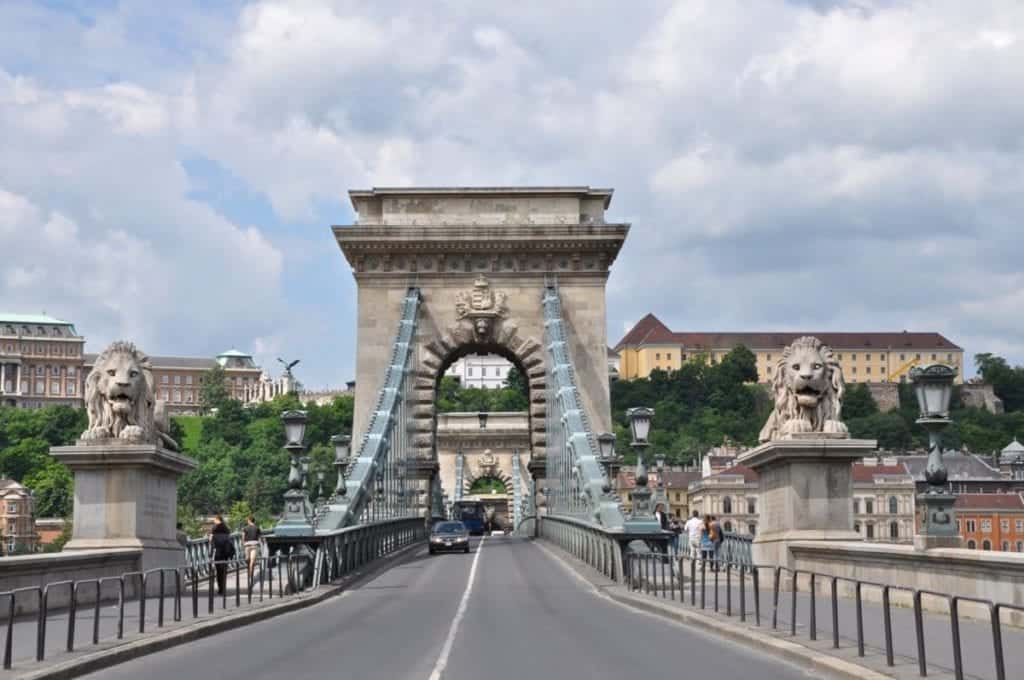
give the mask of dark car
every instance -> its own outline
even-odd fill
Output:
[[[466,553],[470,553],[469,538],[469,532],[465,524],[459,521],[442,521],[433,526],[429,540],[429,553],[434,554],[441,551],[460,551]]]

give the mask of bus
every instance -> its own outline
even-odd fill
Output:
[[[485,528],[485,510],[483,502],[476,500],[462,500],[454,502],[452,510],[452,519],[462,521],[467,528],[470,534],[477,535],[483,535]]]

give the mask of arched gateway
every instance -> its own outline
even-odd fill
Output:
[[[408,391],[409,460],[416,462],[423,478],[436,472],[436,388],[446,368],[459,357],[475,351],[505,355],[526,374],[530,389],[529,430],[530,470],[543,477],[549,392],[546,388],[544,293],[557,285],[565,337],[575,370],[575,382],[591,431],[611,430],[607,361],[605,285],[610,268],[629,230],[626,224],[606,222],[605,215],[613,190],[584,187],[494,188],[381,188],[349,191],[358,223],[334,228],[335,238],[352,268],[358,287],[358,322],[354,432],[367,431],[391,362],[395,333],[408,307],[408,290],[417,288],[419,297],[411,348],[412,371]]]

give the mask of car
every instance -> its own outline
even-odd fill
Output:
[[[470,553],[469,532],[465,524],[460,521],[444,521],[433,525],[429,539],[429,553],[432,555],[438,552],[452,551]]]

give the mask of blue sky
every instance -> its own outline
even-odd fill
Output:
[[[990,350],[1024,363],[1024,285],[1020,220],[1024,199],[1024,8],[1018,2],[772,2],[691,1],[522,3],[278,1],[162,4],[157,2],[0,2],[0,272],[0,309],[21,312],[45,311],[74,321],[94,351],[115,338],[131,338],[152,354],[210,355],[233,346],[253,352],[266,367],[278,356],[302,359],[299,375],[309,387],[338,386],[353,375],[355,286],[328,228],[354,219],[345,192],[377,185],[586,184],[616,188],[609,216],[635,225],[609,282],[609,337],[612,342],[648,311],[678,330],[938,330],[973,353]]]

